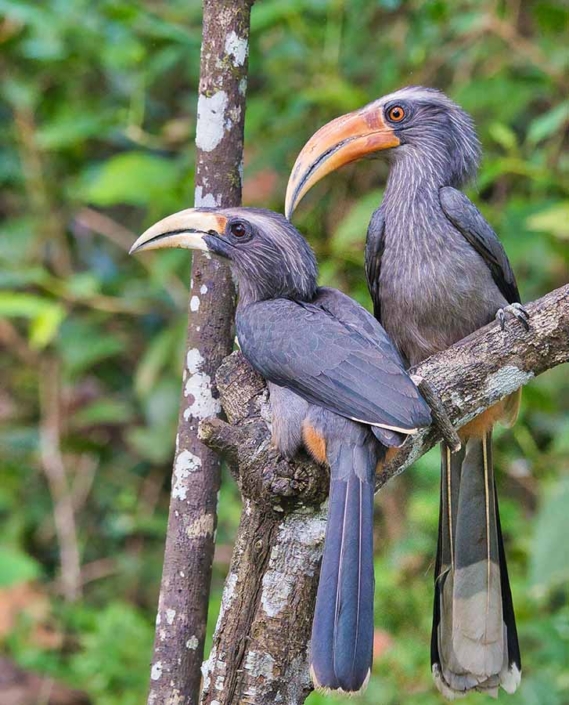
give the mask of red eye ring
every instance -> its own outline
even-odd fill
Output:
[[[406,114],[405,110],[402,106],[396,105],[388,109],[387,115],[388,119],[392,122],[401,122],[405,118]]]

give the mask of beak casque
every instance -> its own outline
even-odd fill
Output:
[[[285,215],[289,219],[299,202],[312,186],[328,174],[344,165],[357,160],[368,154],[398,146],[401,142],[392,129],[384,122],[381,110],[377,105],[372,104],[359,110],[340,117],[328,123],[315,133],[306,144],[300,153],[293,168],[287,187],[285,206]]]
[[[207,251],[209,249],[203,237],[208,234],[223,235],[228,218],[214,212],[195,209],[186,209],[164,218],[145,231],[136,241],[130,249],[130,254],[144,250],[168,248],[181,248]]]

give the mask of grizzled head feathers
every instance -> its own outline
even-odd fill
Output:
[[[217,211],[229,219],[224,234],[211,234],[204,238],[211,252],[230,260],[238,285],[241,302],[274,298],[289,298],[310,301],[315,295],[318,271],[314,253],[305,239],[284,216],[268,210],[248,208],[236,208]]]
[[[241,304],[273,298],[286,298],[309,301],[314,297],[317,286],[317,266],[314,254],[307,242],[284,216],[267,210],[248,208],[201,208],[182,211],[165,218],[148,229],[136,242],[130,251],[175,247],[204,250],[228,260],[238,285]]]
[[[382,111],[386,121],[392,128],[400,143],[399,148],[391,150],[391,158],[395,160],[409,156],[428,161],[444,180],[444,185],[460,187],[476,175],[481,151],[473,120],[466,112],[444,94],[436,89],[412,86],[404,88],[381,99],[375,103]]]

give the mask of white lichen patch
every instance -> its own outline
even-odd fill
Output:
[[[270,569],[263,575],[261,602],[263,609],[269,617],[274,617],[286,607],[290,593],[292,593],[294,576],[288,576],[279,571]]]
[[[210,687],[211,676],[211,672],[214,667],[216,660],[217,655],[217,651],[215,645],[211,649],[208,659],[203,662],[201,668],[203,683],[203,692],[206,693],[209,691]]]
[[[200,304],[200,300],[198,296],[197,295],[193,295],[190,300],[190,311],[195,313],[199,310]]]
[[[173,689],[168,698],[167,705],[183,705],[185,699],[178,688],[173,688]],[[173,683],[170,684],[173,686]]]
[[[180,452],[176,458],[174,469],[174,481],[172,489],[172,495],[175,499],[186,500],[189,489],[189,479],[192,473],[198,471],[201,467],[201,459],[190,451],[186,449]]]
[[[218,199],[211,193],[204,193],[202,186],[198,185],[195,189],[194,202],[194,207],[199,208],[211,207],[212,208],[219,206]]]
[[[206,514],[197,519],[186,529],[186,533],[189,538],[194,538],[211,535],[213,535],[215,519],[212,514]]]
[[[237,573],[229,573],[226,579],[222,596],[222,600],[216,624],[215,630],[216,634],[220,628],[225,611],[230,607],[235,595],[235,590],[237,583]]]
[[[262,608],[269,617],[275,617],[290,604],[291,596],[299,584],[299,579],[304,575],[313,575],[316,569],[323,545],[326,525],[326,511],[323,507],[318,513],[310,510],[305,513],[298,512],[290,516],[282,523],[277,540],[271,552],[268,569],[263,576],[261,598]],[[286,546],[286,551],[281,549]]]
[[[226,39],[225,48],[226,53],[233,58],[233,63],[235,67],[243,66],[248,54],[248,39],[239,37],[234,31],[231,31]]]
[[[209,97],[201,94],[198,99],[197,114],[196,145],[203,151],[209,152],[215,149],[219,144],[223,138],[227,127],[225,113],[228,103],[228,94],[224,91],[219,91]]]
[[[200,287],[200,293],[201,295],[205,295],[208,291],[208,287],[204,284],[203,283]]]
[[[238,89],[240,94],[244,96],[246,94],[247,86],[247,79],[248,78],[244,77],[240,80]]]
[[[262,677],[268,679],[273,679],[275,662],[270,654],[253,651],[250,651],[247,655],[245,661],[244,668],[249,671],[255,677]]]
[[[202,367],[204,360],[199,350],[195,349],[188,350],[186,357],[186,368],[189,374],[193,374],[199,371]]]
[[[501,398],[506,395],[513,393],[521,386],[528,383],[535,375],[531,372],[526,372],[513,365],[507,365],[488,376],[484,386],[484,394],[492,398]]]
[[[214,687],[215,691],[221,691],[224,689],[225,681],[225,676],[223,675],[218,675],[215,682]]]
[[[166,618],[168,625],[172,625],[176,616],[176,611],[173,609],[170,608],[166,609]]]
[[[195,650],[198,648],[199,642],[198,638],[194,635],[193,634],[186,642],[186,648],[189,650]]]
[[[162,663],[163,662],[159,661],[152,665],[151,672],[151,678],[154,682],[160,679],[162,675],[163,669]]]
[[[216,415],[221,411],[221,406],[219,400],[213,397],[211,389],[211,379],[209,375],[202,371],[204,360],[198,349],[193,349],[187,352],[186,361],[186,368],[189,375],[184,386],[184,396],[189,399],[188,405],[184,412],[184,417],[187,421],[191,416],[201,419]]]

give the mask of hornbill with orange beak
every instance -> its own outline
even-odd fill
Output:
[[[189,209],[168,217],[151,227],[136,242],[130,252],[173,247],[203,249],[228,260],[238,285],[239,299],[236,315],[236,329],[242,352],[251,365],[269,382],[273,441],[284,456],[291,457],[303,444],[318,462],[329,464],[331,476],[328,522],[312,633],[310,663],[315,686],[355,692],[366,684],[371,666],[373,642],[373,501],[375,468],[383,462],[387,446],[397,446],[418,429],[430,424],[430,413],[383,328],[365,309],[337,290],[317,287],[317,262],[307,242],[283,216],[265,210],[234,208],[230,209]]]
[[[324,176],[343,165],[380,151],[388,158],[390,170],[383,201],[370,220],[365,253],[365,271],[376,315],[410,367],[431,355],[446,348],[497,317],[503,329],[507,313],[513,315],[528,329],[528,315],[521,305],[516,281],[503,247],[491,227],[460,189],[476,172],[481,150],[472,120],[459,106],[435,89],[407,87],[323,126],[307,143],[296,160],[287,189],[286,213],[289,218],[304,194]],[[455,454],[442,444],[441,496],[431,655],[433,675],[440,691],[450,699],[473,689],[496,694],[499,686],[512,693],[520,682],[521,666],[514,614],[502,538],[492,460],[492,429],[497,420],[511,425],[516,419],[520,396],[516,392],[460,429],[463,448]]]

